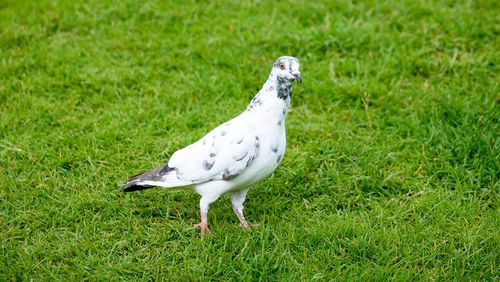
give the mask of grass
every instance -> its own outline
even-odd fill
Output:
[[[179,1],[5,1],[0,2],[0,278],[4,280],[278,280],[285,281],[308,280],[499,280],[499,227],[500,158],[499,153],[500,10],[496,1],[369,1],[275,2],[268,1],[183,3]],[[198,221],[198,195],[187,190],[152,190],[124,195],[116,185],[130,175],[162,163],[176,150],[200,138],[206,131],[240,113],[263,83],[275,58],[287,54],[300,58],[304,84],[296,86],[287,123],[288,147],[284,160],[275,173],[250,191],[245,207],[248,220],[261,226],[248,233],[238,228],[227,197],[212,204],[209,219],[213,235],[203,242],[191,225]]]

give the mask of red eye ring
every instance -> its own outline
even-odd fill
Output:
[[[285,69],[285,66],[282,62],[279,66],[280,69],[283,70]]]

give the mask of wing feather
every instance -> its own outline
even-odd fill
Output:
[[[228,180],[235,178],[248,167],[259,152],[259,139],[250,128],[240,125],[233,121],[221,125],[210,132],[197,142],[189,146],[174,153],[168,163],[168,167],[174,168],[178,179],[184,182],[199,183],[208,181],[221,179]]]

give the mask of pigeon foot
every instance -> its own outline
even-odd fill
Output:
[[[199,238],[203,241],[205,238],[205,234],[211,235],[211,231],[208,227],[208,224],[204,223],[205,222],[201,222],[197,224],[192,225],[194,226],[192,227],[199,228],[201,231],[201,238]]]

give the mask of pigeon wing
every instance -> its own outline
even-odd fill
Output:
[[[259,139],[252,129],[242,126],[233,120],[219,126],[195,143],[174,153],[168,163],[168,167],[175,170],[177,178],[183,182],[200,183],[212,180],[229,180],[235,178],[249,166],[257,155],[259,151]]]

